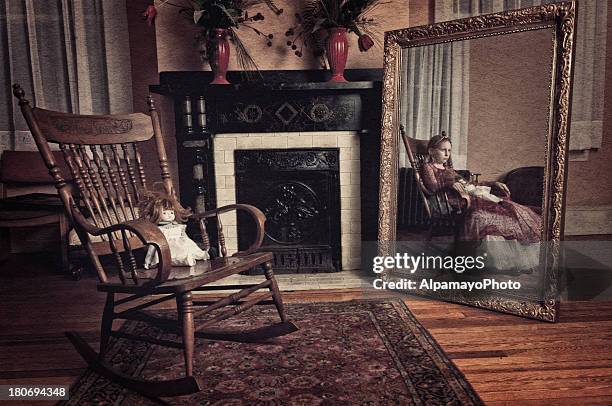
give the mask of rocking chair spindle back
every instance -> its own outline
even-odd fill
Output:
[[[201,388],[193,375],[193,356],[195,336],[220,340],[251,341],[292,333],[298,328],[286,319],[281,295],[272,270],[272,252],[257,252],[263,240],[265,216],[256,207],[240,204],[226,206],[191,217],[199,223],[203,238],[202,245],[206,250],[211,246],[205,223],[208,219],[217,218],[222,257],[206,261],[199,261],[193,268],[173,267],[169,244],[157,225],[139,216],[138,205],[146,196],[147,183],[139,144],[154,140],[165,194],[176,198],[163,141],[159,117],[151,96],[148,100],[150,117],[140,113],[120,115],[77,115],[31,107],[20,85],[14,85],[13,90],[39,150],[54,182],[69,218],[86,250],[100,281],[98,290],[106,293],[107,297],[101,324],[100,354],[97,354],[77,333],[67,333],[68,337],[93,369],[131,389],[149,396],[169,396],[193,393]],[[159,344],[183,348],[185,363],[185,377],[163,382],[153,382],[124,375],[108,366],[103,360],[111,337],[148,340],[142,337],[130,337],[112,328],[115,319],[130,319],[150,322],[181,337],[181,342],[155,342]],[[243,210],[253,218],[257,226],[254,242],[248,249],[227,257],[219,214],[234,210]],[[272,325],[241,332],[206,331],[212,324],[260,304],[275,304],[282,322]],[[228,286],[239,291],[224,298],[212,300],[194,300],[193,292],[223,290],[229,287],[210,283],[257,266],[264,266],[266,280],[256,284]],[[171,320],[144,312],[146,308],[168,300],[176,300],[178,317]],[[59,168],[49,143],[58,144],[73,180],[70,184]],[[157,251],[158,263],[156,269],[144,269],[144,253],[150,245]],[[204,315],[225,306],[234,306],[229,310],[217,313],[196,328],[194,314]],[[269,292],[252,299],[242,300],[262,288]],[[115,261],[113,268],[108,263],[107,256]],[[198,312],[194,310],[197,306],[208,306]],[[116,298],[119,294],[128,296]]]

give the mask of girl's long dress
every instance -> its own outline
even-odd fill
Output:
[[[523,268],[536,266],[539,261],[539,244],[541,233],[541,217],[532,209],[512,201],[510,197],[502,195],[502,202],[496,203],[470,195],[471,206],[465,217],[460,233],[460,239],[467,241],[485,241],[489,244],[487,249],[494,262],[496,268]],[[434,192],[444,189],[450,189],[460,176],[451,168],[438,169],[431,163],[426,163],[423,167],[422,175],[424,184],[429,191]],[[450,204],[458,204],[458,199],[450,197]]]

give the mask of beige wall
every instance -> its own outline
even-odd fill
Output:
[[[300,69],[316,69],[320,67],[308,52],[304,52],[303,58],[298,58],[286,44],[285,31],[295,22],[294,14],[299,11],[305,2],[301,0],[278,0],[274,3],[285,10],[282,15],[276,16],[265,7],[253,8],[253,13],[260,9],[267,19],[255,26],[259,29],[274,36],[273,46],[268,48],[262,38],[244,28],[237,32],[261,70]],[[197,33],[195,26],[178,14],[176,8],[169,6],[161,6],[156,23],[158,71],[209,70],[208,65],[202,63],[199,59],[194,38]],[[415,25],[427,23],[428,2],[424,0],[410,2],[406,0],[389,0],[388,4],[383,4],[371,14],[378,24],[378,42],[383,43],[383,31],[406,27],[411,24]],[[349,35],[349,53],[347,68],[382,68],[383,47],[375,47],[364,53],[358,51],[356,35]],[[238,70],[234,56],[230,60],[230,70]],[[414,12],[414,22],[409,21],[409,11]]]
[[[551,30],[539,30],[472,40],[469,41],[470,63],[468,142],[468,168],[473,172],[481,173],[483,180],[496,180],[515,168],[527,166],[544,166],[549,104],[552,59],[553,39]]]
[[[131,59],[132,79],[133,108],[135,112],[148,112],[147,97],[149,93],[149,85],[159,83],[159,74],[157,68],[157,48],[155,30],[155,26],[149,26],[141,19],[141,14],[151,2],[147,0],[126,0],[126,7],[128,15],[128,23]],[[175,184],[178,189],[176,146],[174,135],[174,117],[172,99],[157,95],[153,95],[158,110],[162,118],[162,131],[165,136],[165,144]],[[151,143],[144,143],[142,147],[143,161],[149,182],[159,181],[161,172],[155,146]]]
[[[610,178],[612,174],[612,7],[608,6],[608,24],[606,48],[606,66],[604,96],[604,112],[602,136],[602,147],[598,150],[591,150],[587,162],[570,162],[569,167],[568,190],[567,202],[569,206],[596,206],[612,204],[612,182]]]
[[[126,0],[126,6],[128,17],[128,24],[132,78],[133,109],[137,112],[147,112],[148,108],[146,102],[146,98],[149,93],[148,85],[158,83],[159,77],[157,69],[157,52],[155,36],[155,27],[147,25],[142,19],[141,14],[151,2],[148,0]]]

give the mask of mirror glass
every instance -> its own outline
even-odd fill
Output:
[[[417,281],[430,278],[435,281],[480,281],[493,278],[498,282],[519,282],[521,289],[509,289],[506,285],[484,289],[536,300],[541,298],[542,282],[540,251],[547,136],[549,129],[554,41],[554,29],[548,28],[458,41],[402,48],[399,91],[399,121],[403,130],[398,141],[397,238],[401,252],[440,258],[453,257],[453,270],[438,264],[420,266]],[[420,191],[403,136],[412,144],[412,139],[424,141],[414,145],[411,151],[425,189]],[[428,285],[419,286],[419,290],[435,290]],[[460,257],[465,257],[466,264],[462,267]]]
[[[380,276],[373,286],[456,302],[548,321],[555,321],[558,314],[558,275],[565,205],[567,158],[575,17],[575,2],[561,2],[386,32],[381,143],[378,254],[373,261],[373,271]]]

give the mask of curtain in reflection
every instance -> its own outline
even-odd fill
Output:
[[[401,118],[408,136],[419,139],[428,139],[443,131],[451,137],[453,145],[453,163],[455,168],[463,170],[466,166],[466,146],[468,115],[469,75],[469,47],[459,42],[403,49],[402,54],[402,66],[406,67],[406,75],[402,82],[400,94]],[[400,167],[410,166],[404,150],[400,157]]]
[[[86,114],[92,113],[101,114],[127,112],[132,110],[131,71],[125,0],[57,0],[49,1],[27,0],[5,0],[0,2],[0,53],[3,64],[0,74],[0,122],[0,151],[6,149],[26,150],[35,148],[11,89],[11,84],[18,83],[22,85],[29,100],[39,107],[55,110]]]

